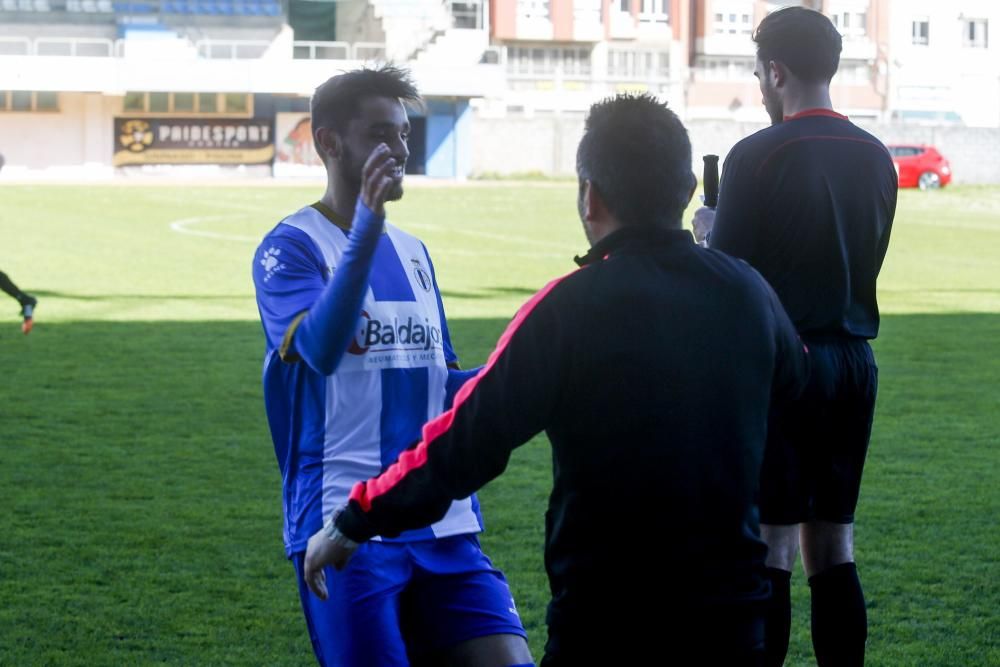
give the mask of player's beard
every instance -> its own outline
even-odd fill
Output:
[[[368,156],[357,156],[345,142],[342,148],[341,162],[343,169],[343,178],[356,197],[361,192],[363,168]],[[386,197],[386,201],[396,201],[402,198],[403,192],[402,177],[393,182]],[[401,165],[405,169],[405,160]]]

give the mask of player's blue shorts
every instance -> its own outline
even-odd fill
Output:
[[[360,546],[343,572],[326,567],[329,599],[324,602],[310,592],[303,579],[304,552],[292,557],[298,579],[300,594],[314,651],[320,664],[328,667],[381,666],[408,665],[411,658],[433,653],[471,639],[496,634],[514,634],[527,637],[505,578],[481,550],[477,535],[472,534],[415,542],[368,542]]]

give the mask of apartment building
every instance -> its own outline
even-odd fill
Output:
[[[887,93],[887,120],[932,124],[961,124],[984,127],[1000,127],[1000,45],[996,32],[1000,27],[1000,3],[993,0],[956,0],[949,2],[930,0],[897,1],[893,5],[893,19],[887,41],[887,57],[879,61],[880,75]]]
[[[753,73],[755,48],[750,35],[766,14],[788,5],[801,5],[826,13],[844,37],[841,64],[831,89],[835,107],[856,119],[888,122],[964,124],[991,127],[1000,126],[1000,51],[988,28],[1000,22],[1000,2],[991,0],[788,0],[495,0],[489,3],[489,38],[494,57],[504,65],[505,89],[479,105],[491,112],[547,113],[584,110],[596,98],[624,90],[640,90],[659,95],[684,117],[766,121]]]
[[[748,121],[766,121],[766,116],[761,107],[759,88],[753,74],[756,50],[751,38],[753,29],[769,13],[788,5],[802,5],[825,12],[842,33],[844,39],[840,70],[834,80],[831,90],[835,107],[855,117],[878,118],[883,112],[885,92],[879,90],[876,72],[878,45],[888,33],[888,0],[837,0],[793,2],[769,2],[762,0],[700,0],[692,3],[693,36],[688,45],[690,66],[686,99],[688,118],[729,118]]]
[[[504,68],[506,87],[501,98],[487,101],[501,112],[550,113],[585,110],[596,99],[622,91],[642,91],[657,95],[676,108],[682,107],[684,99],[684,76],[687,66],[687,54],[683,46],[689,39],[691,1],[687,0],[493,0],[490,4],[490,40]]]

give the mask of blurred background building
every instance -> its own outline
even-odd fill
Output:
[[[572,158],[585,110],[596,99],[622,91],[648,91],[666,101],[688,123],[696,147],[723,153],[732,142],[767,122],[754,76],[753,27],[771,11],[794,3],[827,13],[844,36],[841,66],[832,87],[836,110],[897,138],[938,141],[948,129],[971,147],[998,135],[969,128],[1000,128],[1000,50],[988,30],[1000,24],[1000,2],[989,0],[819,0],[792,2],[753,0],[107,0],[0,0],[0,148],[8,173],[101,177],[182,172],[287,176],[317,173],[308,123],[308,95],[329,76],[368,63],[390,60],[410,67],[429,104],[414,116],[409,172],[439,178],[463,178],[479,173],[535,171],[572,174]]]

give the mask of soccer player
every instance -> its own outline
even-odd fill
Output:
[[[453,499],[466,496],[503,472],[513,449],[545,429],[553,448],[554,486],[546,515],[545,559],[552,595],[547,618],[549,633],[543,665],[717,664],[754,666],[763,658],[763,606],[769,592],[764,571],[765,548],[759,537],[756,498],[771,392],[794,394],[805,381],[807,354],[773,292],[754,269],[720,252],[699,249],[680,221],[695,186],[688,135],[676,116],[652,97],[623,95],[592,106],[577,154],[580,217],[591,248],[579,261],[582,268],[550,283],[523,306],[502,336],[484,369],[459,391],[451,410],[424,426],[423,437],[380,476],[354,486],[347,506],[310,540],[305,563],[307,584],[322,597],[332,593],[324,564],[351,567],[374,535],[394,535],[439,519]]]
[[[33,296],[21,291],[10,279],[6,273],[0,271],[0,289],[18,301],[21,307],[20,313],[23,319],[22,326],[22,332],[26,335],[33,329],[33,315],[34,309],[37,304],[37,299]]]
[[[447,507],[437,523],[364,545],[351,568],[331,574],[327,601],[310,595],[302,579],[304,554],[309,536],[321,528],[325,516],[345,501],[352,484],[379,473],[419,436],[421,424],[443,412],[458,387],[472,374],[458,370],[430,257],[422,242],[385,222],[384,202],[401,199],[410,125],[402,102],[420,103],[417,92],[406,71],[389,66],[337,75],[318,87],[310,105],[314,142],[329,177],[321,200],[286,217],[265,237],[254,257],[253,276],[266,343],[263,377],[265,406],[283,483],[285,547],[299,579],[299,591],[314,651],[320,664],[340,666],[430,664],[501,666],[532,663],[524,632],[504,576],[480,550],[477,534],[483,528],[477,500],[470,492]]]
[[[701,208],[695,218],[696,235],[710,234],[709,246],[748,261],[771,283],[811,352],[811,381],[799,401],[777,405],[771,416],[761,487],[762,534],[769,547],[768,564],[774,595],[768,619],[767,640],[770,665],[781,665],[787,651],[791,614],[789,583],[799,545],[811,590],[813,645],[819,665],[862,665],[868,628],[865,603],[853,555],[853,523],[874,412],[878,370],[868,341],[878,334],[879,316],[876,300],[876,280],[887,249],[896,204],[897,178],[889,153],[880,141],[832,109],[829,85],[839,63],[841,37],[825,15],[797,6],[770,13],[756,29],[757,58],[755,72],[772,126],[739,142],[726,157],[716,214]]]

